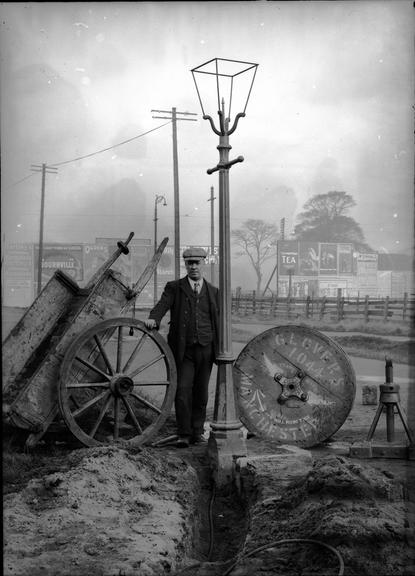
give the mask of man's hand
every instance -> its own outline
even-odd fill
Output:
[[[157,322],[153,319],[146,319],[148,320],[144,320],[144,323],[147,328],[151,330],[152,329],[156,329],[157,327]]]

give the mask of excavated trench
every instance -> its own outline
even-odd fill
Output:
[[[4,502],[4,576],[274,576],[337,576],[408,576],[414,573],[414,472],[412,462],[357,461],[331,449],[306,451],[292,447],[273,446],[252,437],[248,442],[248,456],[237,461],[235,484],[218,490],[213,484],[206,446],[196,446],[183,450],[172,448],[143,449],[135,455],[115,447],[62,451],[47,469],[42,470],[25,485],[7,490]]]
[[[238,461],[236,472],[237,486],[218,490],[212,485],[207,457],[202,453],[183,456],[198,470],[201,493],[199,504],[198,529],[193,549],[174,572],[174,576],[277,576],[342,576],[407,576],[414,573],[414,494],[412,488],[408,493],[408,482],[412,482],[414,471],[410,461],[405,474],[405,463],[372,462],[358,461],[341,454],[339,448],[313,452],[290,447],[273,447],[272,453],[263,445],[263,453]]]

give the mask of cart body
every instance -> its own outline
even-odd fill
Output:
[[[128,286],[123,275],[103,265],[102,273],[94,276],[94,280],[85,288],[80,288],[70,277],[60,270],[56,271],[39,295],[7,337],[3,344],[3,382],[2,386],[3,400],[3,415],[6,423],[27,431],[39,439],[59,413],[58,394],[59,374],[66,352],[72,341],[84,331],[102,321],[125,314],[134,307],[135,298],[149,280],[168,240],[165,238],[133,289]],[[116,259],[112,256],[111,263]]]

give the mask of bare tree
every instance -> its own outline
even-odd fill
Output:
[[[232,230],[231,234],[236,245],[243,249],[235,254],[239,257],[244,256],[248,256],[251,264],[255,271],[257,279],[256,292],[260,293],[261,284],[263,276],[262,267],[265,261],[272,257],[276,258],[273,248],[276,244],[278,236],[278,229],[276,225],[268,223],[262,220],[248,219],[242,225],[240,229]]]

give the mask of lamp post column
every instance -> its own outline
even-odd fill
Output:
[[[220,137],[218,148],[220,159],[217,169],[219,169],[219,283],[220,305],[219,328],[219,352],[217,356],[217,378],[214,411],[214,416],[211,426],[212,430],[209,439],[209,455],[214,478],[217,485],[222,486],[230,483],[234,475],[235,460],[239,457],[247,455],[246,446],[242,431],[242,425],[237,416],[233,380],[233,367],[234,357],[232,349],[231,296],[230,230],[229,183],[229,168],[234,162],[229,163],[229,152],[230,148],[227,130]]]
[[[157,206],[158,200],[157,196],[155,200],[154,213],[154,253],[156,253],[157,249]],[[154,287],[153,296],[154,304],[158,303],[157,302],[157,284],[158,280],[157,277],[157,264],[154,269],[154,275],[153,273],[154,283]]]

